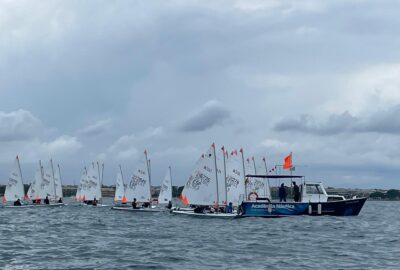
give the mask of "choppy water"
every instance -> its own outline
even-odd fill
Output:
[[[256,218],[232,220],[213,220],[190,217],[173,216],[165,213],[150,214],[113,211],[108,208],[96,208],[70,205],[62,208],[10,209],[0,209],[0,268],[9,269],[200,269],[368,269],[400,269],[400,202],[367,202],[359,217],[296,217],[277,219],[260,219]]]

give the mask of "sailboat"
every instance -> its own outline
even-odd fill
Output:
[[[9,208],[16,207],[21,207],[25,205],[19,205],[13,206],[6,203],[14,203],[23,201],[26,197],[24,190],[24,187],[22,173],[20,165],[19,157],[17,155],[16,157],[13,170],[11,171],[10,175],[3,199],[3,204],[7,204],[3,207],[11,207]]]
[[[161,204],[167,204],[171,203],[172,205],[172,184],[171,167],[169,167],[167,171],[160,189],[159,197],[158,198],[158,203]]]
[[[55,195],[55,198],[56,202],[61,203],[63,202],[63,193],[62,186],[61,171],[60,166],[61,165],[57,164],[57,169],[54,174]]]
[[[78,188],[77,195],[79,195],[78,199],[84,203],[84,205],[103,206],[108,206],[102,204],[102,195],[101,188],[102,178],[102,174],[100,171],[100,166],[99,162],[95,163],[92,163],[88,170],[83,174],[81,180],[80,184],[81,188]]]
[[[44,171],[41,161],[39,161],[38,167],[35,173],[34,179],[29,188],[27,195],[32,201],[34,203],[30,206],[46,207],[55,206],[60,206],[65,205],[56,199],[56,186],[54,170],[52,160],[50,160],[48,168]],[[41,204],[42,200],[47,198],[49,199],[49,203]]]
[[[227,199],[228,203],[232,203],[233,207],[238,207],[244,199],[245,189],[245,181],[243,168],[241,159],[238,155],[237,149],[231,152],[231,153],[226,163],[226,177],[227,195]]]
[[[184,204],[195,205],[201,206],[207,208],[215,207],[215,212],[193,211],[172,210],[171,213],[176,214],[193,216],[227,218],[232,218],[236,216],[236,214],[230,213],[223,213],[218,211],[221,204],[224,205],[223,199],[220,198],[218,175],[217,159],[215,147],[213,143],[204,156],[203,154],[197,163],[195,168],[188,180],[181,194],[181,198]],[[226,205],[226,198],[225,203]]]
[[[126,187],[124,183],[122,169],[120,164],[119,169],[120,169],[117,175],[116,186],[114,201],[123,205],[126,205],[127,201],[125,194]]]
[[[111,208],[114,210],[120,210],[138,212],[159,212],[163,210],[153,208],[151,205],[151,181],[150,166],[150,162],[147,155],[147,151],[145,149],[143,157],[139,161],[136,169],[130,181],[125,190],[126,201],[129,202],[142,203],[141,207],[135,207],[137,208],[129,207],[125,207],[115,206]]]

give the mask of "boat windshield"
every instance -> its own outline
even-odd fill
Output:
[[[307,184],[306,186],[306,190],[307,194],[324,194],[322,190],[319,185],[315,184]]]

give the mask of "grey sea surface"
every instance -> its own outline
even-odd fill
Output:
[[[379,202],[367,201],[359,217],[315,217],[303,216],[274,219],[253,218],[229,220],[222,220],[180,216],[175,216],[168,213],[141,213],[113,211],[108,207],[79,206],[70,200],[68,207],[51,208],[0,209],[0,269],[175,269],[400,269],[400,202]],[[112,204],[111,200],[104,203]]]

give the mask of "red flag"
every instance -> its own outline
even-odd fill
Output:
[[[289,154],[289,155],[284,158],[283,170],[284,169],[291,169],[292,167],[292,153]]]

